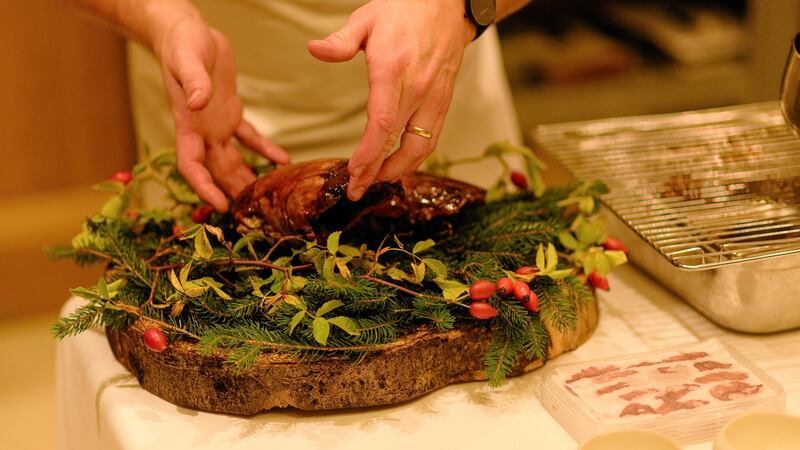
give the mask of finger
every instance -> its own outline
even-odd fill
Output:
[[[180,173],[190,186],[202,200],[213,206],[217,210],[221,212],[227,211],[228,203],[224,194],[214,182],[211,174],[204,164],[205,160],[205,150],[204,143],[201,137],[194,133],[179,133],[176,139],[176,148],[177,166]]]
[[[170,72],[183,89],[187,102],[187,108],[193,111],[197,111],[206,107],[210,100],[212,88],[211,78],[200,54],[189,49],[181,49],[175,53],[174,62],[168,65]]]
[[[239,153],[230,140],[226,142],[212,145],[207,151],[207,165],[212,176],[217,185],[230,196],[234,198],[249,184],[255,180],[255,176],[252,172],[243,162]]]
[[[374,76],[375,80],[370,82],[367,110],[367,121],[364,134],[357,148],[354,152],[349,162],[349,171],[351,176],[348,189],[348,197],[352,200],[358,200],[373,181],[383,160],[394,149],[404,124],[413,109],[406,107],[401,109],[402,84],[399,78],[393,74],[385,72]]]
[[[410,132],[405,132],[402,137],[400,147],[390,156],[384,162],[376,178],[380,181],[395,181],[415,171],[435,149],[442,130],[447,111],[450,103],[451,93],[440,95],[432,94],[411,117],[408,122],[409,127],[416,126],[431,131],[432,137],[426,138]]]
[[[235,135],[241,143],[272,161],[279,164],[286,164],[290,162],[290,158],[286,151],[259,133],[251,123],[243,119],[240,123],[235,131]]]
[[[341,62],[348,61],[354,57],[363,46],[368,34],[367,22],[363,21],[350,21],[341,29],[331,34],[322,40],[313,40],[308,43],[308,51],[316,58],[325,62]]]

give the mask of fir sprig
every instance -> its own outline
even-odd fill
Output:
[[[455,221],[452,236],[438,241],[388,236],[374,249],[336,231],[324,242],[308,242],[294,235],[272,240],[260,233],[238,234],[232,216],[214,213],[205,224],[191,225],[190,214],[198,200],[176,173],[173,156],[159,151],[137,165],[131,185],[102,183],[98,186],[114,193],[99,215],[89,217],[70,247],[53,249],[53,256],[73,258],[77,263],[104,262],[108,267],[96,286],[72,291],[89,302],[55,324],[51,332],[59,339],[99,326],[123,329],[138,320],[161,328],[174,339],[194,341],[205,355],[220,353],[239,372],[252,368],[265,353],[306,360],[324,357],[360,358],[369,353],[391,347],[399,339],[422,328],[442,331],[461,326],[491,328],[493,335],[485,358],[486,374],[492,387],[500,384],[522,359],[545,359],[550,342],[544,320],[563,333],[575,328],[578,311],[592,296],[578,270],[620,263],[619,255],[604,253],[596,245],[604,231],[589,217],[597,210],[592,196],[604,191],[601,185],[591,184],[544,190],[537,183],[534,192],[493,192],[496,199],[465,212]],[[541,300],[540,313],[531,313],[514,300],[496,295],[487,301],[498,310],[498,317],[488,322],[470,317],[467,287],[475,281],[517,276],[512,271],[520,265],[544,265],[543,249],[548,248],[542,275],[526,279]],[[174,203],[169,209],[131,209],[134,191],[147,179],[163,185]],[[540,165],[529,150],[503,144],[489,149],[490,158],[516,153],[527,159],[528,173],[537,176]]]

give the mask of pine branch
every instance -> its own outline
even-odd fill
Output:
[[[519,349],[519,343],[509,332],[506,328],[500,327],[496,327],[484,360],[485,366],[486,376],[491,387],[498,387],[503,384],[508,374],[510,373],[518,359]]]
[[[59,340],[69,336],[77,335],[94,327],[98,327],[102,325],[104,308],[103,304],[98,302],[92,302],[80,307],[67,316],[62,318],[51,326],[51,334]]]

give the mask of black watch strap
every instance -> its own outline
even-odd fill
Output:
[[[465,0],[465,17],[472,22],[476,29],[476,34],[473,40],[474,40],[481,36],[489,26],[493,25],[495,18],[495,6],[496,0]]]

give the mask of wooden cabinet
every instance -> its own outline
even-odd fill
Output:
[[[130,167],[136,158],[126,81],[124,40],[111,30],[76,11],[63,0],[3,1],[3,12],[0,16],[0,155],[0,277],[0,316],[56,308],[67,298],[67,289],[96,279],[98,270],[73,268],[69,263],[51,263],[41,250],[44,245],[68,242],[78,229],[82,217],[96,209],[104,197],[88,190],[89,186],[116,171]]]

